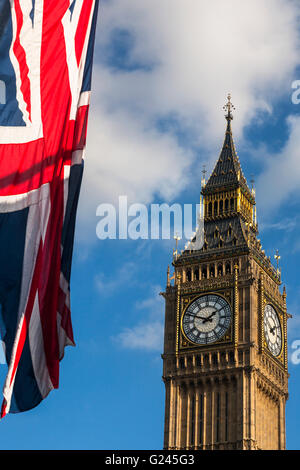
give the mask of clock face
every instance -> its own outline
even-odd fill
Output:
[[[187,308],[182,319],[182,329],[186,337],[192,342],[198,344],[208,344],[217,341],[223,337],[229,328],[231,321],[231,310],[230,306],[226,300],[218,295],[208,294],[195,299]]]
[[[280,322],[278,315],[272,305],[268,304],[265,308],[264,313],[264,333],[268,348],[273,355],[276,356],[280,354],[282,346],[282,334]]]

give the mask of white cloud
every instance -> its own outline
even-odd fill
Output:
[[[95,278],[95,284],[96,288],[102,295],[109,296],[115,293],[116,289],[120,288],[125,285],[127,285],[130,281],[132,285],[136,277],[136,267],[135,263],[131,262],[127,262],[119,268],[115,274],[110,277],[102,272],[98,273]]]
[[[145,300],[136,303],[136,310],[138,311],[139,319],[138,323],[131,328],[127,327],[114,337],[112,339],[115,343],[126,349],[137,349],[149,351],[163,351],[163,333],[164,329],[163,316],[163,302],[162,297],[158,295],[162,290],[160,286],[151,286],[151,295]],[[141,320],[141,314],[143,318]]]
[[[197,162],[216,159],[223,137],[225,123],[221,107],[224,103],[227,92],[231,91],[237,108],[234,124],[234,135],[242,140],[242,130],[260,110],[271,112],[273,101],[286,92],[294,78],[293,73],[299,61],[298,6],[296,2],[284,0],[254,0],[247,2],[236,0],[216,0],[209,2],[205,0],[114,0],[103,4],[100,10],[95,57],[92,105],[88,133],[87,159],[80,205],[80,234],[84,237],[84,228],[90,232],[90,221],[95,225],[95,210],[98,203],[115,201],[121,193],[138,202],[150,202],[156,194],[165,199],[174,198],[188,183],[192,164],[195,158],[194,147],[199,147],[203,157],[197,156]],[[117,70],[100,61],[107,52],[115,28],[129,31],[133,39],[133,46],[129,53],[128,64],[142,63],[145,67],[135,70]],[[180,146],[173,126],[161,133],[156,126],[158,119],[173,116],[181,129],[188,132],[189,140]]]
[[[147,309],[152,312],[152,314],[156,315],[158,310],[160,314],[161,312],[160,310],[162,301],[159,295],[162,290],[161,286],[157,285],[152,287],[152,294],[150,297],[136,303],[136,308],[140,310]]]
[[[288,337],[289,343],[295,339],[300,339],[300,311],[299,307],[300,295],[300,289],[299,285],[293,288],[293,295],[290,295],[289,288],[287,292],[287,312],[292,315],[292,318],[288,319]]]
[[[139,349],[153,351],[162,351],[163,339],[163,324],[160,322],[152,322],[150,323],[140,324],[135,326],[132,328],[126,328],[120,333],[116,339],[118,343],[120,343],[123,348],[130,349]]]
[[[276,222],[264,223],[260,225],[260,230],[266,231],[267,230],[281,230],[286,232],[290,232],[294,231],[297,227],[299,223],[300,219],[300,217],[286,217]],[[274,218],[274,213],[273,216]]]
[[[108,43],[112,30],[117,27],[130,30],[135,38],[135,46],[131,53],[131,61],[153,64],[157,64],[149,73],[144,71],[109,73],[110,81],[104,77],[105,87],[101,88],[101,98],[105,103],[108,96],[109,107],[122,105],[127,109],[135,109],[148,114],[176,112],[190,122],[199,127],[202,135],[204,127],[208,127],[210,134],[219,136],[222,131],[216,131],[216,125],[223,125],[223,117],[220,108],[224,101],[226,93],[231,90],[238,105],[237,115],[239,129],[247,122],[256,108],[270,108],[269,98],[286,86],[286,80],[298,62],[298,46],[296,4],[285,0],[256,0],[249,2],[215,0],[211,2],[204,0],[146,0],[142,2],[138,0],[122,0],[111,2],[104,10],[99,24],[98,37],[104,46]],[[104,28],[101,37],[101,24]]]
[[[269,212],[272,216],[272,210],[288,199],[291,194],[299,193],[300,185],[300,160],[299,156],[300,142],[300,116],[291,116],[288,118],[289,130],[289,138],[283,149],[276,155],[270,155],[264,154],[266,165],[257,182],[257,189],[260,200],[260,206],[261,210]],[[293,223],[297,223],[296,218]]]
[[[288,335],[289,343],[295,340],[296,339],[300,340],[300,313],[298,308],[297,307],[293,310],[292,314],[292,318],[288,320]]]

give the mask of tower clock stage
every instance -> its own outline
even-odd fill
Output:
[[[255,191],[249,187],[243,174],[233,141],[231,125],[233,105],[229,94],[225,108],[227,124],[223,146],[213,171],[207,181],[202,181],[201,195],[204,221],[204,238],[203,247],[194,249],[192,243],[179,254],[177,249],[173,260],[174,276],[172,285],[168,270],[167,288],[163,295],[165,299],[165,324],[163,362],[163,378],[165,385],[165,412],[164,449],[285,449],[285,406],[288,395],[287,346],[287,325],[286,290],[281,291],[281,273],[264,253],[258,234],[256,211]]]

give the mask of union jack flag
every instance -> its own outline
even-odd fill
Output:
[[[98,7],[98,0],[0,0],[0,326],[8,369],[4,387],[1,415],[29,410],[39,404],[59,383],[59,362],[63,357],[65,345],[74,345],[70,311],[70,276],[76,211],[81,182],[90,94],[93,51]]]

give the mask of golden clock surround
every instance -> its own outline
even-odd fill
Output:
[[[192,298],[182,296],[180,319],[179,338],[178,336],[179,351],[182,349],[194,349],[201,348],[201,350],[208,349],[213,346],[217,344],[221,344],[225,343],[228,344],[232,343],[233,339],[233,305],[231,300],[232,296],[230,291],[227,292],[227,296],[217,291],[209,291],[204,293],[202,292],[193,296]],[[230,324],[228,328],[222,337],[218,340],[208,344],[201,344],[192,342],[185,334],[183,328],[182,322],[187,309],[197,299],[207,295],[212,295],[221,297],[229,305],[231,312],[231,319]],[[182,302],[184,302],[187,304],[183,307]],[[189,299],[189,302],[185,301]]]

